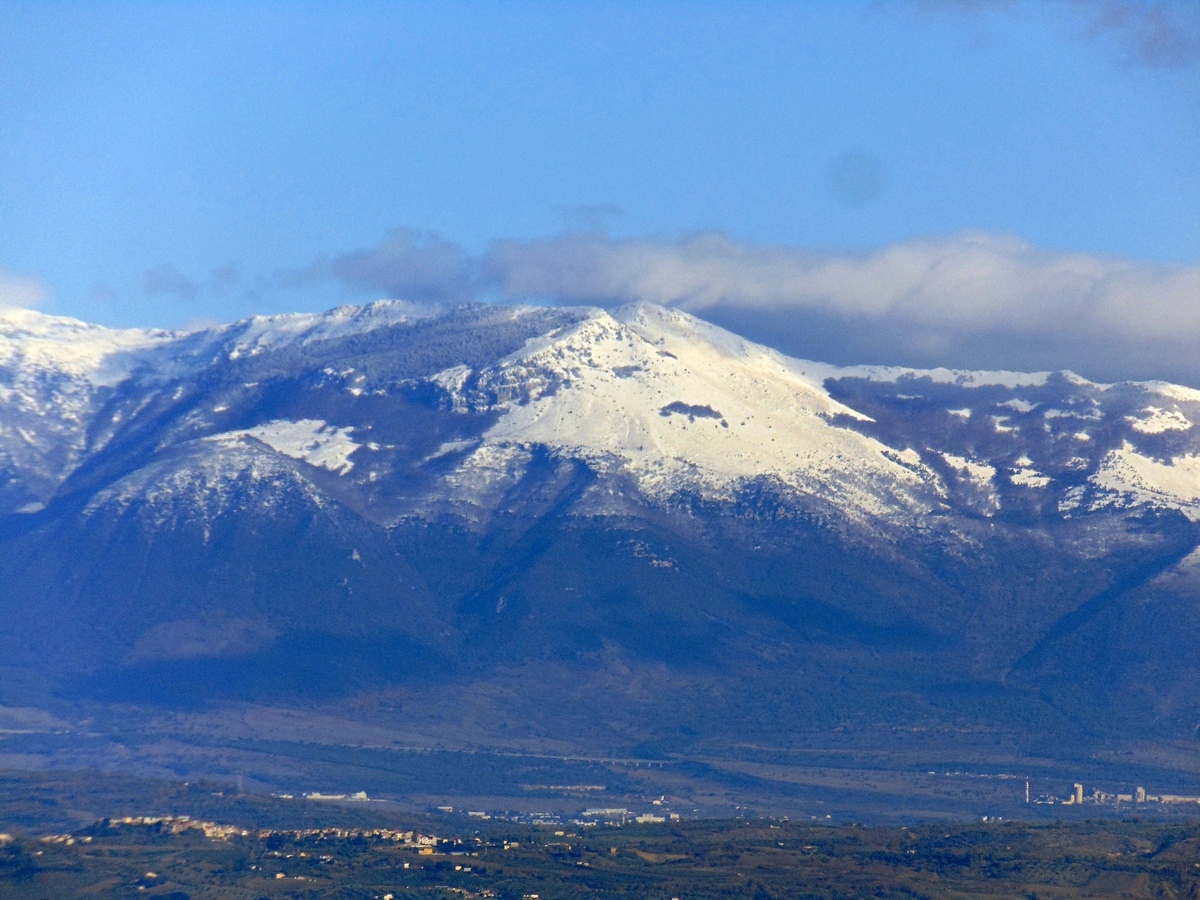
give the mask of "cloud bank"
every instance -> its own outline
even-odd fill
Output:
[[[868,253],[821,253],[799,248],[744,245],[716,233],[691,235],[674,241],[647,239],[614,240],[598,235],[576,235],[531,242],[500,241],[485,260],[485,269],[508,299],[550,298],[568,302],[614,303],[647,300],[700,313],[718,306],[778,311],[808,309],[854,318],[884,318],[952,331],[1006,330],[1034,335],[1063,330],[1153,338],[1175,336],[1182,330],[1200,336],[1200,267],[1140,263],[1080,253],[1042,251],[1016,238],[1001,235],[967,234],[899,243]]]
[[[973,233],[911,240],[860,253],[741,243],[721,233],[701,233],[672,238],[613,238],[596,231],[525,241],[504,239],[476,258],[451,243],[433,239],[415,249],[408,236],[387,238],[379,247],[334,258],[328,269],[349,287],[406,299],[461,299],[489,297],[510,302],[543,302],[608,306],[644,301],[681,308],[791,353],[830,361],[1039,369],[1071,368],[1098,379],[1164,377],[1200,385],[1200,267],[1134,261],[1092,254],[1043,250],[1013,236]]]

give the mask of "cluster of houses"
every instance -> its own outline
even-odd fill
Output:
[[[359,838],[389,842],[416,849],[420,852],[433,853],[440,845],[457,843],[417,832],[385,828],[319,828],[297,829],[261,829],[251,830],[232,825],[205,821],[186,816],[136,816],[101,820],[101,827],[113,828],[133,826],[152,827],[161,833],[180,834],[195,830],[214,840],[228,840],[234,837],[255,837],[263,839],[279,836],[295,840],[343,840]],[[73,842],[74,838],[68,835],[47,836],[43,841]],[[81,838],[87,842],[91,838]]]

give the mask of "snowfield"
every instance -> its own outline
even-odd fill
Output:
[[[180,333],[148,329],[112,329],[65,317],[56,317],[29,310],[0,308],[0,368],[25,377],[25,384],[41,375],[79,380],[94,388],[115,386],[129,377],[143,352],[170,344],[179,339]]]
[[[622,466],[632,473],[645,493],[662,498],[687,487],[720,498],[744,480],[767,476],[804,493],[818,495],[848,514],[867,517],[927,512],[931,507],[929,486],[934,477],[916,458],[900,463],[891,447],[834,423],[839,416],[860,420],[864,416],[832,399],[820,384],[798,373],[785,357],[700,323],[686,314],[640,305],[592,317],[567,334],[537,342],[485,373],[484,383],[509,399],[501,402],[504,414],[487,434],[478,454],[492,456],[496,445],[543,445],[593,460],[600,467]],[[533,394],[526,402],[515,401],[525,388]]]
[[[1096,503],[1097,508],[1110,505],[1122,507],[1149,506],[1179,510],[1192,521],[1200,521],[1200,455],[1187,455],[1175,458],[1166,463],[1141,455],[1127,441],[1121,448],[1110,453],[1105,459],[1101,470],[1089,480],[1105,493]]]
[[[1134,430],[1144,434],[1159,434],[1169,431],[1184,431],[1190,429],[1193,423],[1177,410],[1166,410],[1156,407],[1147,407],[1143,412],[1141,417],[1128,417]]]
[[[334,427],[321,420],[303,419],[299,421],[276,420],[249,429],[220,433],[206,439],[227,444],[249,438],[262,442],[278,453],[341,474],[349,473],[355,465],[349,458],[360,446],[351,437],[352,429]]]

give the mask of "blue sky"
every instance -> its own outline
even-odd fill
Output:
[[[0,7],[0,282],[39,290],[10,290],[10,302],[41,292],[44,310],[117,325],[180,325],[253,313],[317,308],[394,293],[524,296],[507,273],[496,276],[496,242],[562,258],[564,235],[588,235],[593,247],[695,248],[695,235],[712,232],[733,251],[760,262],[762,248],[811,260],[983,235],[1045,263],[1045,254],[1084,254],[1155,283],[1200,265],[1200,70],[1194,5],[1128,2],[5,3]],[[876,312],[786,291],[746,302],[735,285],[707,305],[669,291],[657,296],[736,325],[738,309],[880,324]],[[874,347],[887,358],[950,362],[967,344],[910,334],[908,347]],[[412,254],[385,254],[384,266],[417,268],[378,278],[346,264],[381,251],[398,228]],[[597,302],[643,296],[606,277],[575,293]],[[1060,326],[1039,326],[1051,363],[1064,341]],[[964,326],[978,342],[997,317]],[[453,272],[455,291],[420,281]],[[572,293],[534,279],[539,297]],[[429,251],[447,264],[429,274]]]

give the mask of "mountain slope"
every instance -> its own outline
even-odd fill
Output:
[[[855,714],[875,723],[994,722],[1019,730],[1027,704],[1101,735],[1106,728],[1189,734],[1200,709],[1187,693],[1192,677],[1161,644],[1111,638],[1154,627],[1147,603],[1185,639],[1196,630],[1193,551],[1200,540],[1200,392],[1161,383],[1096,385],[1069,373],[995,373],[835,367],[787,358],[680,312],[644,304],[615,310],[474,305],[445,309],[384,302],[322,314],[259,318],[190,334],[109,330],[25,312],[0,316],[0,565],[3,666],[58,696],[172,702],[368,693],[403,683],[482,685],[519,670],[554,731],[578,714],[559,708],[551,672],[571,671],[581,684],[608,683],[617,664],[661,673],[663,703],[710,735],[782,726],[697,707],[697,684],[773,696],[777,723]],[[1167,699],[1146,714],[1098,726],[1089,711],[1150,691]],[[977,695],[1009,698],[979,707]]]

